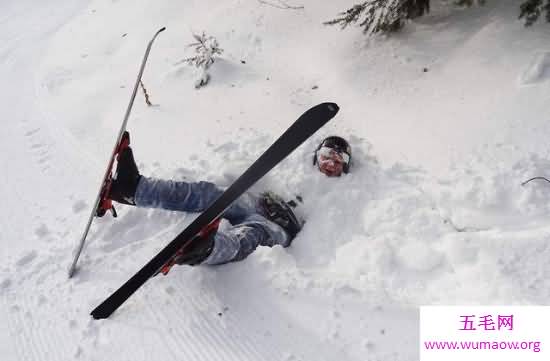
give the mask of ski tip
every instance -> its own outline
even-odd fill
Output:
[[[76,269],[76,267],[75,266],[71,266],[68,270],[67,274],[69,279],[72,278],[75,273]]]
[[[91,315],[93,319],[97,320],[109,318],[110,314],[111,313],[103,312],[100,307],[95,308],[90,314]]]
[[[158,33],[162,32],[162,31],[166,30],[166,27],[162,27],[159,31],[158,29]]]
[[[327,103],[327,106],[330,111],[336,114],[339,110],[339,106],[335,103]]]
[[[326,102],[321,104],[320,105],[327,108],[333,115],[334,116],[339,110],[339,106],[335,103],[330,102]]]

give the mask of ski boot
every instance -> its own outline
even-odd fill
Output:
[[[120,141],[111,158],[105,178],[104,178],[95,215],[98,217],[103,217],[107,211],[111,211],[114,218],[117,217],[117,213],[112,203],[113,200],[120,203],[126,204],[135,205],[134,197],[140,177],[137,167],[134,160],[131,148],[129,147],[130,141],[129,133],[125,131],[122,136]],[[117,168],[114,177],[112,174],[112,167],[116,156],[117,162]]]
[[[287,203],[280,197],[272,192],[265,192],[260,195],[260,204],[264,212],[264,216],[271,221],[282,227],[288,235],[291,242],[296,236],[301,229],[304,223],[297,218],[292,209],[293,205],[292,204],[296,205],[296,203]]]
[[[134,159],[132,150],[130,147],[126,147],[119,153],[116,171],[112,180],[109,194],[109,198],[119,203],[130,205],[135,205],[135,195],[138,184],[141,177]]]

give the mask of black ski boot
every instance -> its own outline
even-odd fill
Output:
[[[190,244],[185,244],[159,269],[155,275],[161,273],[166,276],[175,264],[182,265],[190,265],[192,266],[200,264],[207,259],[214,249],[215,243],[214,239],[218,229],[221,218],[220,217],[205,227],[196,235],[191,239]]]
[[[292,206],[277,195],[271,192],[261,193],[260,204],[264,212],[264,216],[271,221],[277,224],[283,228],[289,236],[291,242],[296,236],[301,229],[304,223],[297,218],[292,209]]]
[[[134,159],[132,149],[129,147],[125,147],[118,155],[116,172],[113,178],[109,194],[109,198],[119,203],[130,205],[135,205],[135,199],[134,199],[138,183],[141,177]]]
[[[176,258],[175,263],[179,265],[189,265],[193,266],[202,263],[212,252],[215,244],[214,239],[216,233],[215,231],[204,237],[197,236],[196,238],[185,252],[180,255]]]

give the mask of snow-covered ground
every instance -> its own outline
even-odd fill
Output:
[[[550,91],[550,26],[542,22],[526,30],[517,19],[516,0],[488,1],[487,6],[460,11],[438,8],[394,37],[366,39],[356,27],[344,31],[321,24],[358,1],[291,1],[304,9],[280,9],[258,1],[50,0],[3,0],[0,5],[0,121],[0,154],[2,214],[0,240],[0,360],[70,360],[418,360],[418,306],[432,304],[548,304],[550,288],[550,185],[534,182],[522,187],[521,182],[533,176],[550,176]],[[290,248],[261,248],[243,262],[216,267],[175,267],[168,276],[152,279],[108,320],[93,321],[88,312],[132,275],[191,220],[195,215],[119,206],[119,217],[95,219],[75,277],[68,280],[67,272],[115,140],[147,41],[162,25],[167,27],[154,44],[143,79],[155,107],[147,107],[140,91],[128,126],[141,173],[153,176],[230,184],[309,106],[332,100],[342,108],[336,118],[257,184],[252,190],[271,189],[287,197],[302,194],[305,202],[300,212],[308,221]],[[311,166],[311,151],[323,136],[336,133],[351,140],[355,161],[352,173],[339,179],[324,178]],[[194,54],[187,46],[203,30],[217,38],[225,53],[211,68],[211,83],[197,91],[193,86],[196,71],[180,61]]]

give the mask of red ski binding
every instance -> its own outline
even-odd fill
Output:
[[[161,273],[164,275],[167,275],[173,266],[176,264],[179,257],[185,254],[185,252],[193,243],[198,242],[207,238],[213,233],[217,231],[221,218],[218,218],[204,228],[195,236],[189,241],[182,246],[170,259],[166,264],[164,264],[156,274]]]
[[[109,209],[114,217],[117,217],[117,213],[112,201],[109,197],[110,192],[112,183],[112,169],[114,164],[115,156],[117,161],[119,160],[119,156],[121,152],[125,149],[129,147],[130,141],[130,136],[128,131],[124,131],[118,146],[112,156],[109,165],[109,171],[107,176],[104,180],[101,191],[100,196],[100,200],[96,212],[96,217],[103,217]]]

